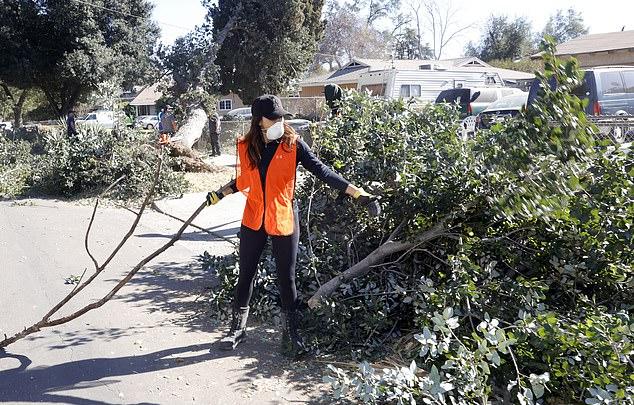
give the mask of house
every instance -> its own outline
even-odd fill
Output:
[[[587,35],[576,38],[558,45],[556,51],[556,56],[563,58],[568,58],[573,57],[577,59],[581,67],[587,68],[601,66],[607,66],[634,65],[634,30]],[[540,59],[542,54],[539,53],[532,56],[533,59]]]
[[[441,60],[387,60],[355,58],[350,62],[337,71],[315,77],[308,78],[299,83],[300,89],[300,97],[310,97],[323,96],[323,89],[326,83],[334,83],[345,89],[356,89],[360,91],[368,90],[374,95],[392,98],[405,97],[416,97],[423,101],[433,101],[442,90],[459,87],[492,86],[504,86],[523,87],[535,78],[533,74],[498,68],[492,66],[475,57]]]
[[[231,110],[238,108],[247,107],[242,101],[239,96],[233,93],[229,94],[220,96],[218,102],[217,109],[218,107],[218,112],[221,116],[224,115]]]
[[[130,105],[134,106],[136,111],[136,116],[149,115],[156,115],[157,113],[156,102],[162,97],[162,93],[158,91],[159,83],[156,83],[143,89],[130,103]]]
[[[162,93],[158,91],[159,83],[156,83],[143,89],[129,104],[135,107],[137,116],[144,115],[154,115],[158,113],[156,105],[157,101],[162,97]],[[217,105],[218,111],[221,116],[231,110],[237,108],[245,107],[241,99],[236,94],[220,95]]]

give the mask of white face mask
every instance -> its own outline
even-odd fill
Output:
[[[269,141],[273,141],[277,140],[283,136],[285,130],[284,125],[284,119],[282,118],[281,120],[277,122],[267,129],[266,134],[266,136]]]

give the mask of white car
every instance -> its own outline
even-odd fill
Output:
[[[149,130],[157,129],[159,125],[159,120],[157,115],[141,115],[143,116],[138,116],[135,120],[135,127],[138,127]]]
[[[89,113],[85,116],[81,118],[76,120],[76,124],[85,125],[100,126],[104,128],[111,129],[115,127],[115,115],[113,111],[101,110]]]
[[[13,127],[12,126],[12,122],[6,121],[0,121],[0,131],[3,130],[11,131]]]
[[[228,112],[224,115],[224,119],[227,120],[251,120],[252,116],[250,107],[243,107],[245,108],[240,108],[234,109]]]

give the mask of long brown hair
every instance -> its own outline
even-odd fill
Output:
[[[238,142],[246,142],[248,145],[248,154],[251,166],[256,167],[258,166],[262,156],[262,151],[264,147],[264,135],[260,125],[261,117],[257,117],[253,116],[251,120],[250,128],[248,132],[239,138]],[[284,121],[284,133],[281,139],[283,147],[289,151],[294,147],[298,136],[294,129]]]

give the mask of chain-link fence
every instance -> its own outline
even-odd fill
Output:
[[[599,131],[598,137],[602,139],[608,139],[616,143],[621,143],[634,142],[634,116],[589,116],[589,120],[595,124],[598,127]]]
[[[236,139],[244,134],[249,130],[251,120],[233,121],[223,121],[221,123],[221,130],[219,139],[221,150],[223,154],[236,154]],[[312,147],[312,131],[322,123],[311,123],[307,121],[295,120],[301,122],[296,122],[291,125],[308,145]],[[201,137],[194,148],[204,153],[208,153],[211,149],[211,145],[208,126],[206,126]]]

